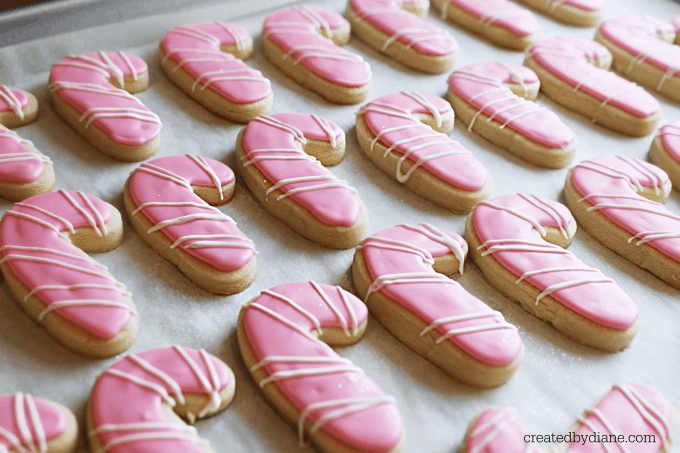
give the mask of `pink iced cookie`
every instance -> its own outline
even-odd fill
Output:
[[[366,98],[372,87],[372,73],[369,65],[359,56],[339,47],[349,42],[350,32],[350,24],[337,13],[320,8],[301,5],[277,11],[266,18],[262,31],[264,46],[268,59],[281,70],[301,85],[319,94],[331,102],[342,104],[355,104],[361,102]]]
[[[337,165],[344,158],[345,146],[345,135],[337,125],[318,116],[298,113],[285,113],[259,117],[252,121],[240,133],[237,140],[236,154],[238,161],[237,168],[251,191],[267,211],[287,224],[297,233],[322,245],[333,248],[349,248],[355,246],[367,235],[368,225],[367,211],[356,190],[332,174],[325,166]]]
[[[196,429],[182,422],[176,414],[192,423],[197,419],[211,416],[225,409],[232,401],[235,391],[235,380],[232,370],[222,361],[204,351],[174,346],[155,349],[127,356],[110,367],[100,375],[91,393],[87,410],[87,425],[90,450],[94,452],[123,453],[157,453],[173,451],[188,453],[213,453],[210,444],[198,436]],[[170,416],[173,409],[176,415]]]
[[[531,12],[507,0],[433,0],[434,6],[440,11],[442,19],[447,19],[483,36],[499,46],[517,50],[522,50],[534,43],[540,38],[541,31],[537,21]]]
[[[121,52],[100,52],[77,56],[70,56],[61,62],[53,65],[50,75],[50,84],[51,98],[57,111],[65,121],[101,152],[118,160],[129,162],[143,160],[154,155],[158,151],[160,143],[161,122],[158,116],[147,108],[131,94],[145,90],[149,84],[148,68],[145,62],[138,57]]]
[[[437,74],[451,70],[455,65],[459,52],[459,46],[453,37],[446,31],[408,11],[418,12],[419,7],[412,2],[403,2],[399,0],[348,0],[346,15],[352,26],[352,32],[372,47],[386,54],[400,63],[423,72]]]
[[[589,40],[570,37],[555,37],[542,40],[528,49],[524,64],[535,71],[541,81],[541,90],[557,102],[606,127],[631,136],[644,136],[654,131],[661,115],[661,111],[658,101],[640,86],[628,81],[609,71],[612,56],[605,46]]]
[[[435,96],[410,92],[401,92],[382,96],[363,106],[356,116],[356,127],[359,144],[363,153],[385,173],[419,195],[432,201],[440,206],[458,213],[468,213],[475,204],[491,195],[493,184],[488,172],[476,158],[458,142],[447,136],[453,131],[454,113],[447,101]]]
[[[556,439],[562,438],[562,442],[548,449],[552,453],[595,453],[620,451],[628,453],[655,453],[668,452],[677,427],[677,416],[672,405],[660,392],[650,385],[639,383],[629,383],[614,386],[610,391],[601,397],[588,409],[584,413],[564,436],[556,436]],[[531,434],[515,409],[501,407],[491,407],[478,414],[472,422],[466,434],[461,453],[545,453],[547,450],[536,443],[537,437],[542,438]],[[605,438],[608,442],[596,441]]]
[[[257,274],[256,253],[253,242],[240,231],[232,219],[213,206],[225,204],[232,199],[235,188],[235,178],[231,169],[220,162],[199,156],[187,155],[159,158],[143,164],[132,173],[125,187],[125,208],[133,226],[139,235],[162,256],[176,265],[193,281],[201,287],[220,294],[231,294],[242,291],[253,282]]]
[[[3,85],[0,89],[0,196],[10,200],[17,201],[42,193],[51,191],[55,184],[55,178],[52,162],[49,158],[38,151],[30,141],[22,138],[17,134],[7,129],[24,125],[34,121],[38,115],[38,106],[37,99],[30,93],[10,88]]]
[[[668,175],[676,190],[680,190],[680,120],[676,120],[661,127],[651,145],[649,155],[651,162],[664,170]]]
[[[58,404],[18,392],[14,395],[6,395],[0,396],[0,451],[16,453],[36,452],[45,453],[75,453],[79,442],[79,428],[75,417],[70,410]]]
[[[578,149],[578,140],[575,135],[559,118],[555,113],[532,102],[537,98],[540,85],[537,75],[529,69],[519,65],[496,62],[487,62],[468,65],[454,72],[449,79],[449,88],[447,96],[459,118],[468,126],[468,130],[474,130],[497,145],[536,165],[549,168],[562,168],[572,161]]]
[[[606,277],[599,271],[588,266],[566,249],[576,231],[576,222],[567,208],[560,203],[533,195],[512,194],[480,202],[468,218],[466,225],[466,239],[470,247],[470,255],[492,285],[534,315],[553,324],[555,328],[577,342],[606,351],[616,351],[624,349],[630,345],[640,325],[638,308],[631,298],[611,279]]]
[[[632,158],[617,156],[605,156],[582,162],[569,171],[565,185],[565,194],[568,205],[584,229],[601,243],[638,265],[650,271],[675,288],[680,288],[680,216],[670,212],[661,203],[665,202],[671,191],[671,183],[666,173],[654,165]]]
[[[396,453],[402,450],[405,434],[401,415],[394,399],[386,394],[359,368],[346,359],[341,358],[329,345],[346,346],[358,342],[365,333],[368,315],[366,306],[352,294],[341,288],[310,282],[284,284],[262,292],[241,308],[238,325],[238,339],[242,357],[252,376],[267,397],[287,421],[297,426],[301,444],[306,437],[324,452],[371,452]]]
[[[159,46],[163,69],[170,80],[186,93],[214,113],[236,122],[247,122],[258,116],[269,113],[273,100],[270,81],[258,71],[251,68],[241,61],[247,59],[252,55],[253,47],[252,39],[244,29],[237,25],[216,21],[189,24],[174,28],[165,34]]]
[[[604,0],[518,0],[522,3],[560,22],[570,25],[584,27],[590,27],[597,26],[604,19]]]
[[[439,229],[429,224],[401,225],[378,233],[364,240],[356,251],[352,268],[353,280],[358,293],[365,301],[373,315],[404,343],[442,368],[453,377],[467,384],[479,387],[495,387],[503,384],[512,376],[522,362],[524,349],[517,329],[506,321],[501,313],[493,310],[465,290],[461,285],[445,276],[462,271],[467,249],[465,241],[455,233]]]
[[[622,16],[606,21],[598,28],[594,39],[609,49],[613,56],[613,64],[617,70],[633,80],[666,96],[675,101],[680,101],[680,47],[673,44],[676,38],[676,29],[674,25],[665,21],[649,16]]]
[[[123,240],[123,226],[119,212],[111,205],[91,195],[61,190],[36,196],[15,204],[4,216],[0,225],[0,268],[9,286],[11,293],[30,317],[45,327],[48,332],[66,347],[84,355],[94,357],[109,357],[124,351],[136,340],[138,319],[130,293],[106,269],[82,252],[106,252],[118,246]]]

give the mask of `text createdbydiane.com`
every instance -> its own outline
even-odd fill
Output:
[[[580,435],[573,432],[566,433],[568,434],[525,435],[524,438],[525,443],[561,443],[565,442],[569,444],[575,443],[583,445],[587,443],[656,443],[656,436],[652,434],[640,435],[631,434],[627,436],[620,434],[605,434],[596,432],[586,435],[582,434]]]

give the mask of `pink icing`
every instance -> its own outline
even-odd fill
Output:
[[[639,316],[638,308],[630,297],[612,280],[605,277],[598,271],[587,266],[572,253],[537,238],[532,232],[536,226],[561,228],[565,236],[571,237],[568,227],[574,220],[569,210],[558,202],[540,197],[515,194],[495,198],[478,204],[473,214],[474,228],[479,239],[486,249],[503,267],[519,278],[528,272],[564,267],[565,271],[546,272],[525,276],[524,280],[543,292],[548,290],[550,296],[564,306],[602,326],[619,330],[625,330],[632,326]],[[523,247],[530,243],[531,251],[507,250],[507,247]],[[524,218],[505,209],[500,209],[489,204],[514,210]],[[555,285],[571,285],[562,288],[555,290]]]
[[[260,72],[249,67],[240,60],[227,53],[220,51],[220,46],[236,45],[238,50],[242,50],[245,42],[250,38],[244,28],[234,24],[215,22],[195,23],[177,27],[166,33],[161,43],[166,57],[176,62],[192,77],[198,80],[191,91],[209,89],[232,102],[240,104],[252,103],[266,98],[271,92],[270,82]]]
[[[444,56],[458,52],[459,46],[453,37],[447,32],[437,26],[401,9],[401,2],[396,0],[350,0],[351,8],[360,20],[366,21],[390,37],[383,48],[383,52],[390,44],[390,40],[396,39],[421,54],[433,56]]]
[[[663,146],[668,153],[677,161],[680,162],[680,119],[663,126],[658,133],[661,137]]]
[[[528,52],[535,62],[544,69],[575,88],[574,91],[579,90],[603,102],[602,106],[608,104],[616,107],[630,114],[643,118],[657,113],[660,108],[657,100],[641,87],[620,77],[612,72],[597,68],[590,62],[605,58],[610,54],[607,49],[599,43],[586,39],[570,37],[555,37],[542,40],[531,47]]]
[[[193,434],[194,429],[170,420],[163,410],[163,403],[172,405],[171,398],[181,405],[185,394],[199,394],[209,396],[207,410],[213,410],[220,405],[219,392],[227,387],[231,378],[231,372],[228,366],[217,358],[202,351],[186,348],[169,347],[150,350],[129,356],[116,363],[101,375],[94,387],[91,398],[93,429],[88,435],[97,435],[101,445],[110,453],[156,453],[174,451],[189,453],[203,453],[202,440]],[[122,377],[117,371],[140,378],[144,384],[156,386],[156,390]],[[137,425],[139,429],[106,430],[117,425]],[[178,350],[183,350],[198,369],[198,374]],[[138,426],[149,423],[165,424],[154,428]],[[122,441],[132,436],[148,437],[144,439]],[[166,379],[160,379],[158,371],[165,374]],[[143,367],[147,364],[151,366],[152,373]],[[165,399],[160,393],[164,393],[170,397]]]
[[[268,375],[297,370],[343,366],[348,370],[276,380],[265,385],[276,385],[299,413],[317,403],[349,398],[382,399],[386,396],[373,381],[350,363],[343,361],[330,347],[308,334],[318,329],[312,319],[271,293],[289,298],[309,313],[322,329],[346,325],[349,330],[367,321],[367,308],[358,298],[338,287],[323,285],[317,287],[328,297],[326,302],[311,282],[283,284],[263,293],[249,305],[243,320],[243,327],[248,341],[258,361],[273,357],[307,357],[330,361],[333,363],[287,362],[279,361],[263,365]],[[333,419],[322,425],[320,429],[349,447],[362,451],[381,452],[391,451],[402,437],[403,425],[401,414],[395,402],[386,402]],[[314,423],[338,409],[350,407],[346,404],[338,406],[315,410],[305,419]],[[294,328],[259,308],[258,305],[272,311],[297,327]],[[330,309],[329,301],[337,311]]]
[[[484,24],[503,27],[518,36],[523,37],[531,35],[540,30],[538,23],[531,12],[517,5],[506,0],[446,0],[443,6],[443,10],[442,15],[445,16],[447,6],[452,5],[465,11],[477,18]]]
[[[6,213],[0,225],[0,241],[3,260],[14,276],[31,291],[44,286],[56,286],[68,288],[45,288],[34,293],[49,308],[51,304],[77,300],[102,301],[117,306],[85,305],[64,306],[53,311],[98,338],[109,339],[116,337],[127,325],[130,319],[130,311],[124,299],[124,286],[107,275],[101,266],[62,239],[62,232],[74,228],[98,226],[95,231],[103,231],[103,225],[111,219],[110,206],[96,197],[78,192],[66,192],[87,215],[89,219],[68,200],[63,191],[38,195],[16,204]],[[31,261],[17,257],[31,257],[53,261],[57,263]],[[73,287],[73,285],[97,285],[106,287]],[[92,206],[85,202],[85,196]],[[49,216],[40,210],[48,211]],[[18,213],[21,217],[9,213]]]
[[[0,88],[0,113],[8,111],[12,111],[23,110],[29,103],[29,98],[27,93],[23,91],[10,88],[3,85]]]
[[[437,275],[422,257],[411,249],[407,250],[401,249],[384,248],[380,245],[392,245],[375,238],[383,238],[404,242],[415,248],[424,249],[434,258],[441,257],[460,249],[465,242],[459,235],[445,230],[439,230],[427,224],[419,227],[445,237],[443,241],[434,240],[422,232],[410,227],[399,226],[379,232],[364,241],[362,247],[367,266],[373,281],[381,277],[398,274],[414,274],[432,273],[433,277]],[[442,276],[441,282],[417,282],[386,285],[381,288],[383,294],[393,300],[430,325],[436,321],[448,317],[493,312],[487,305],[469,293],[456,282]],[[503,366],[511,364],[517,357],[522,347],[522,341],[516,329],[505,321],[500,313],[498,316],[464,320],[442,324],[435,329],[442,335],[454,330],[485,326],[505,326],[450,336],[449,340],[476,359],[493,366]],[[456,241],[458,248],[446,245],[446,241]],[[464,258],[461,253],[460,262]]]
[[[320,34],[323,29],[329,37],[331,32],[344,24],[344,19],[337,13],[317,7],[298,6],[277,11],[268,16],[263,25],[263,37],[270,40],[279,47],[284,54],[284,58],[293,59],[325,80],[341,85],[351,87],[360,87],[367,84],[372,78],[372,73],[369,65],[360,56],[347,51],[338,46]]]
[[[676,34],[680,28],[680,16],[675,16],[671,21],[672,24],[675,28]]]
[[[673,418],[673,410],[669,401],[656,389],[650,385],[641,383],[630,383],[620,386],[615,386],[595,407],[604,417],[608,421],[609,427],[605,426],[600,417],[588,410],[586,419],[593,429],[584,424],[575,433],[582,436],[591,434],[595,431],[604,434],[623,434],[627,441],[629,435],[655,435],[655,442],[630,443],[626,444],[632,453],[657,453],[666,445],[665,451],[670,451],[669,445],[666,441],[670,434],[670,428]],[[585,445],[573,443],[569,446],[568,452],[579,453],[600,453],[603,449],[602,444],[586,442]],[[638,408],[633,401],[638,402]]]
[[[566,148],[577,138],[574,134],[559,118],[556,114],[518,96],[513,96],[506,84],[512,83],[531,84],[538,82],[538,78],[534,72],[527,68],[519,65],[494,62],[487,62],[468,65],[454,72],[449,80],[449,88],[478,112],[482,112],[497,122],[519,133],[533,141],[550,148]]]
[[[324,122],[335,133],[333,139],[342,136],[342,130],[336,125],[313,115],[294,113],[285,113],[261,117],[250,122],[246,128],[243,138],[243,147],[246,154],[244,166],[253,164],[273,185],[286,179],[319,176],[328,180],[287,183],[280,188],[285,194],[296,189],[316,186],[334,181],[340,183],[329,170],[318,164],[315,160],[300,150],[300,140],[296,139],[298,131],[305,137],[316,140],[331,141],[327,131],[323,129],[319,121]],[[350,227],[356,223],[361,207],[360,201],[353,195],[350,187],[345,184],[338,184],[334,187],[302,191],[289,196],[308,210],[319,220],[328,225]],[[271,125],[271,121],[283,124],[282,128]],[[294,160],[284,160],[279,157],[287,157]]]
[[[613,451],[624,451],[634,453],[656,453],[662,450],[669,451],[669,431],[673,418],[673,410],[669,401],[657,390],[648,384],[636,383],[630,383],[622,385],[617,385],[592,408],[585,411],[586,417],[579,417],[580,426],[575,433],[579,436],[589,436],[596,432],[601,436],[622,435],[626,446],[625,451],[622,444],[585,441],[570,443],[566,450],[575,453],[597,453]],[[485,410],[471,428],[466,445],[465,453],[532,453],[546,451],[535,444],[527,444],[525,440],[532,436],[514,408],[492,407]],[[629,436],[655,436],[655,442],[629,442]],[[550,452],[556,452],[557,448],[551,447]]]
[[[670,78],[678,76],[680,55],[680,47],[672,44],[675,38],[676,29],[672,24],[649,16],[621,16],[604,22],[599,28],[600,33],[610,41],[632,55],[635,60],[624,70],[629,73],[635,65],[645,62],[665,72],[656,89],[660,90],[664,82]]]
[[[46,157],[37,155],[26,147],[25,144],[31,143],[12,134],[6,129],[0,126],[0,180],[22,183],[30,183],[37,180],[42,174],[44,169],[44,163],[50,160]]]
[[[60,98],[82,115],[81,121],[86,124],[90,121],[104,132],[116,143],[133,146],[141,146],[157,137],[161,130],[160,120],[136,98],[122,89],[115,88],[108,80],[115,79],[122,81],[122,76],[136,78],[148,70],[146,63],[136,56],[122,53],[100,52],[87,54],[79,57],[69,57],[52,67],[50,75],[50,89],[57,92]],[[87,58],[100,62],[106,69],[87,60]],[[108,66],[103,54],[111,61],[112,66]]]
[[[535,453],[543,450],[535,447],[531,448],[524,440],[525,436],[530,436],[530,432],[515,409],[495,406],[488,408],[481,413],[468,435],[465,453]]]
[[[40,438],[47,442],[60,436],[67,430],[67,422],[63,413],[47,401],[19,393],[15,395],[6,395],[0,396],[0,450],[20,451],[21,447],[30,449],[32,447],[40,451]],[[30,435],[28,440],[23,437],[20,424],[28,428]],[[23,401],[23,414],[17,411],[17,403],[21,405]],[[2,432],[11,434],[15,439],[8,439]],[[35,422],[31,416],[32,413],[37,416]]]
[[[213,217],[193,220],[185,223],[170,225],[160,229],[173,243],[181,238],[192,238],[181,241],[177,247],[182,250],[222,271],[234,271],[243,267],[251,260],[255,253],[252,242],[237,228],[235,222],[215,208],[211,207],[194,194],[190,186],[216,187],[216,183],[208,172],[198,164],[203,158],[186,155],[163,157],[145,163],[134,172],[130,180],[130,192],[135,203],[139,207],[146,203],[167,203],[171,205],[152,205],[143,207],[138,215],[142,213],[154,225],[170,220],[193,215],[205,215]],[[231,169],[218,161],[208,158],[204,158],[218,180],[220,187],[234,181],[234,175]],[[201,206],[178,205],[183,203],[195,203]],[[168,173],[159,173],[156,168],[165,169]],[[209,237],[215,235],[227,235],[231,237]],[[165,179],[170,174],[172,179]]]
[[[602,10],[604,7],[604,0],[550,0],[550,6],[555,5],[563,4],[580,9],[585,11],[589,11],[593,12]]]
[[[580,195],[588,198],[588,202],[594,206],[601,205],[614,205],[623,207],[597,208],[597,211],[631,234],[635,243],[648,244],[675,261],[680,261],[680,217],[667,210],[663,205],[651,202],[636,194],[635,181],[642,187],[655,188],[657,195],[669,179],[664,171],[653,165],[636,159],[617,156],[604,156],[583,162],[575,167],[572,176],[572,183]],[[659,232],[676,236],[655,238]],[[654,214],[648,210],[659,212]]]
[[[441,98],[432,95],[400,92],[383,96],[367,104],[362,110],[365,120],[372,133],[376,135],[387,129],[404,126],[403,128],[384,133],[378,140],[389,149],[397,142],[404,141],[393,149],[414,162],[429,158],[423,161],[421,166],[447,183],[463,190],[474,191],[482,189],[487,183],[488,175],[481,163],[464,147],[444,134],[437,134],[428,126],[420,122],[413,114],[422,113],[432,115],[436,112],[435,116],[452,112],[450,104]],[[405,141],[423,135],[427,137],[416,140]],[[399,178],[399,169],[396,177],[403,182],[407,179]],[[431,158],[445,152],[449,154]],[[421,146],[427,143],[435,143],[429,146]],[[420,102],[419,98],[427,103]]]

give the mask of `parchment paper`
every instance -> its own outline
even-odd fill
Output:
[[[599,268],[633,297],[640,309],[643,325],[629,349],[615,354],[603,353],[568,340],[548,324],[538,320],[490,286],[472,262],[458,282],[518,326],[526,348],[525,361],[508,384],[494,390],[479,390],[460,384],[402,344],[371,317],[364,340],[341,351],[398,401],[408,433],[404,452],[456,452],[472,416],[489,405],[516,406],[534,434],[564,433],[583,409],[616,383],[639,381],[653,384],[680,408],[678,378],[680,369],[679,292],[601,245],[580,229],[570,249],[589,265]],[[122,190],[129,173],[140,164],[120,163],[101,154],[62,121],[50,104],[47,87],[50,66],[68,55],[101,50],[123,50],[143,58],[149,64],[151,87],[137,96],[164,121],[159,156],[190,153],[213,157],[234,167],[235,138],[242,126],[216,117],[176,88],[161,72],[157,46],[166,30],[188,22],[220,19],[242,24],[255,39],[256,54],[248,63],[273,81],[274,113],[290,111],[319,114],[337,123],[347,134],[347,157],[331,171],[357,188],[369,210],[371,234],[400,223],[428,222],[463,234],[465,216],[453,215],[410,192],[377,169],[358,149],[354,127],[356,106],[335,106],[293,82],[265,59],[260,38],[261,23],[270,12],[292,2],[273,0],[265,2],[242,1],[156,16],[84,30],[0,49],[0,83],[31,91],[39,98],[41,115],[35,123],[15,130],[54,160],[58,189],[82,190],[110,202],[122,211]],[[205,349],[223,359],[235,372],[238,387],[234,402],[224,413],[195,425],[217,452],[298,451],[296,434],[266,401],[241,363],[235,331],[239,307],[261,291],[286,282],[312,280],[352,288],[349,268],[354,250],[337,251],[321,247],[301,237],[266,212],[239,179],[234,201],[222,208],[257,245],[259,272],[256,282],[244,292],[226,298],[199,289],[137,236],[125,217],[125,242],[114,251],[93,256],[131,289],[141,317],[139,337],[128,353],[174,344]],[[97,376],[118,359],[89,360],[65,349],[25,315],[3,282],[0,286],[0,394],[24,391],[62,403],[74,410],[83,424],[86,399]],[[567,169],[551,170],[534,167],[457,124],[452,136],[475,154],[494,177],[494,196],[521,191],[563,201],[562,191]],[[645,159],[653,136],[635,139],[611,132],[541,96],[538,103],[556,112],[581,140],[575,163],[595,156],[617,154]],[[390,60],[353,37],[348,47],[371,63],[375,83],[369,99],[400,90],[418,91],[444,96],[448,74],[426,76]],[[441,20],[432,10],[428,19],[453,33],[463,50],[457,67],[479,61],[497,60],[522,64],[524,54],[500,49],[473,35]],[[669,20],[680,12],[680,6],[670,1],[607,0],[606,18],[628,13],[647,14]],[[536,13],[545,37],[566,35],[593,38],[594,29],[568,28]],[[680,118],[679,106],[659,97],[664,112],[661,125]],[[346,3],[320,0],[312,3],[343,13]],[[666,206],[680,214],[680,193],[674,190]],[[13,205],[0,199],[2,213]]]

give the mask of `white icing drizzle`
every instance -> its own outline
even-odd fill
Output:
[[[142,121],[156,123],[162,126],[159,116],[149,110],[125,107],[95,107],[87,110],[83,113],[79,119],[79,122],[83,122],[86,118],[87,120],[84,128],[88,128],[92,122],[100,118],[134,118]]]
[[[447,235],[443,231],[428,223],[423,223],[420,225],[412,225],[400,224],[398,226],[421,233],[430,239],[440,243],[448,247],[451,252],[452,252],[459,262],[459,271],[462,276],[465,258],[465,253],[461,245],[454,239]]]
[[[331,125],[327,120],[317,115],[311,114],[312,118],[317,122],[327,135],[332,147],[335,148],[337,145],[337,141],[336,134]]]
[[[0,164],[2,164],[20,161],[36,160],[40,161],[44,163],[52,163],[51,159],[46,156],[41,156],[30,151],[26,153],[14,153],[0,154]]]
[[[147,234],[150,234],[168,226],[184,224],[197,220],[213,220],[230,222],[236,224],[236,222],[230,217],[220,212],[219,214],[196,213],[182,216],[175,218],[162,221],[147,230]]]
[[[539,232],[542,237],[546,236],[546,232],[544,228],[532,217],[524,214],[517,210],[513,208],[499,205],[486,200],[481,201],[477,205],[482,205],[490,207],[499,210],[505,211],[532,224],[533,227]]]
[[[217,38],[207,33],[193,27],[188,26],[184,25],[186,26],[177,27],[169,31],[168,33],[182,34],[194,38],[199,39],[214,45],[214,46],[219,47],[220,43]]]
[[[441,114],[437,108],[424,96],[418,93],[412,92],[408,92],[402,91],[401,93],[410,97],[420,104],[424,107],[428,109],[435,118],[438,127],[442,126],[442,119]]]
[[[510,17],[514,17],[526,15],[526,10],[513,10],[515,11],[507,10],[497,10],[495,11],[488,12],[481,16],[479,23],[488,26],[499,20]]]
[[[254,119],[253,121],[257,121],[276,128],[283,130],[292,134],[295,138],[295,139],[300,141],[304,144],[306,144],[306,139],[303,134],[302,131],[279,120],[278,119],[268,115],[264,115]]]
[[[16,425],[23,442],[18,439],[8,431],[4,430],[0,434],[5,436],[13,445],[17,452],[27,452],[23,447],[25,445],[31,453],[47,453],[47,444],[46,435],[35,403],[31,395],[25,395],[21,392],[17,392],[14,397],[14,412]],[[25,405],[28,406],[28,416],[35,432],[35,439],[28,424],[28,420],[25,409]]]
[[[434,259],[430,253],[425,249],[410,243],[393,239],[376,236],[370,236],[361,242],[359,246],[356,247],[357,251],[368,247],[372,247],[403,252],[415,254],[421,258],[426,263],[431,265],[434,264]]]
[[[25,213],[18,212],[16,211],[10,210],[5,212],[5,215],[9,215],[30,221],[39,225],[49,228],[56,232],[57,234],[68,242],[71,242],[69,238],[64,234],[56,227],[48,222],[42,220],[38,218]]]
[[[226,31],[231,35],[235,42],[238,51],[243,51],[245,48],[245,44],[246,42],[239,32],[239,31],[234,25],[219,21],[214,22],[222,27]]]
[[[0,97],[15,113],[22,121],[24,118],[24,113],[22,109],[21,104],[16,96],[11,89],[4,85],[0,85]]]
[[[51,82],[49,88],[51,92],[66,89],[81,91],[126,98],[127,99],[133,100],[141,105],[143,105],[141,101],[123,89],[119,89],[111,86],[104,86],[96,84],[61,81],[54,82]]]
[[[513,251],[522,251],[544,253],[570,254],[572,253],[556,245],[545,242],[533,242],[523,241],[519,239],[500,239],[498,240],[488,240],[478,247],[478,249],[487,248],[487,250],[481,254],[484,256],[498,252]],[[495,244],[511,244],[509,245],[493,245]],[[491,248],[487,246],[492,245]]]
[[[289,190],[277,197],[277,201],[301,192],[318,190],[330,188],[343,188],[348,190],[352,193],[359,193],[356,189],[348,185],[347,181],[340,180],[335,176],[329,173],[324,175],[297,177],[284,179],[279,181],[266,191],[266,195],[268,195],[272,192],[279,189],[285,185],[304,182],[328,180],[333,180],[333,182],[315,185],[305,186]]]
[[[506,329],[517,330],[516,327],[506,322],[502,314],[497,311],[491,311],[489,312],[468,313],[466,314],[446,317],[438,319],[433,322],[420,332],[420,336],[423,336],[432,330],[445,324],[475,319],[479,319],[491,317],[496,318],[500,318],[501,323],[496,323],[492,322],[487,324],[449,330],[436,341],[438,345],[450,337],[466,333],[470,333],[484,331],[500,329]]]
[[[557,210],[534,195],[530,195],[520,194],[521,199],[522,198],[547,214],[554,220],[559,224],[560,231],[566,239],[570,239],[572,237],[567,233],[569,222],[565,215]]]
[[[657,433],[661,439],[665,450],[668,451],[670,446],[667,437],[666,433],[670,433],[670,427],[666,422],[662,414],[651,404],[636,390],[628,385],[623,384],[621,385],[615,385],[612,389],[617,389],[621,391],[634,406],[645,420]]]
[[[105,52],[99,50],[98,54],[103,61],[98,60],[87,55],[82,55],[78,56],[74,55],[68,55],[71,59],[84,61],[94,66],[87,68],[89,69],[100,68],[106,72],[108,76],[116,79],[121,88],[124,88],[124,75],[121,69],[116,66]],[[75,63],[67,62],[65,65],[78,66]],[[129,66],[132,66],[126,56],[124,59]],[[80,67],[85,67],[89,65],[84,65]],[[118,55],[122,55],[121,51]]]
[[[192,191],[189,181],[185,178],[171,171],[157,166],[150,163],[145,163],[140,166],[136,168],[133,172],[141,171],[176,183],[185,187]]]
[[[316,12],[312,9],[304,5],[291,8],[299,12],[306,17],[309,21],[313,23],[317,29],[323,29],[326,34],[330,37],[332,33],[330,26],[327,21],[322,18],[321,15]]]
[[[264,290],[260,293],[270,296],[279,300],[287,304],[300,313],[309,319],[312,323],[318,335],[322,334],[322,329],[318,318],[295,302],[291,299],[287,297],[269,290]],[[309,336],[306,332],[304,332],[296,325],[295,329]],[[263,308],[261,305],[257,304],[259,306]]]
[[[88,222],[95,231],[99,237],[103,237],[108,235],[108,231],[102,217],[84,193],[79,191],[77,192],[94,215],[96,219],[96,222],[91,216],[69,193],[62,189],[58,192],[63,195],[69,202]]]
[[[52,302],[43,309],[38,316],[38,320],[42,321],[46,315],[56,309],[81,306],[92,307],[111,307],[124,309],[129,311],[133,314],[137,315],[138,313],[133,309],[123,302],[93,299],[79,299],[77,300],[63,300]]]
[[[138,74],[136,69],[128,57],[128,55],[121,51],[118,52],[118,53],[120,57],[124,60],[130,70],[132,74],[133,80],[136,81],[138,80]]]
[[[408,34],[429,34],[408,40],[407,49],[409,49],[419,42],[430,40],[441,40],[452,41],[453,37],[449,33],[442,30],[423,28],[402,28],[389,37],[381,48],[382,51],[386,51],[388,47],[396,41],[402,36]],[[365,14],[363,18],[367,17]]]
[[[211,206],[204,202],[147,202],[140,205],[132,213],[133,216],[138,212],[147,207],[158,206],[174,207],[185,206],[189,206],[208,209],[214,211],[219,211],[216,207]]]
[[[319,295],[320,295],[324,302],[331,310],[339,321],[347,337],[351,337],[352,335],[349,330],[347,320],[329,298],[322,288],[314,281],[309,282]],[[358,328],[356,317],[354,311],[349,302],[345,297],[341,289],[337,288],[340,295],[353,323],[352,328],[355,335],[356,335]]]
[[[24,297],[24,301],[27,301],[30,297],[39,292],[45,290],[66,290],[86,288],[101,289],[110,289],[127,296],[132,296],[132,294],[126,290],[124,285],[117,283],[114,285],[97,284],[83,283],[84,284],[62,285],[42,285],[34,288]]]
[[[196,163],[200,168],[206,172],[213,182],[220,195],[220,200],[224,199],[222,191],[222,185],[220,179],[204,157],[187,154],[186,156]]]
[[[221,398],[219,394],[221,384],[214,366],[207,353],[204,349],[200,349],[199,352],[209,372],[210,379],[206,376],[193,359],[188,355],[184,349],[178,346],[173,346],[173,349],[179,353],[192,370],[203,387],[206,395],[210,395],[210,400],[201,412],[197,416],[202,417],[211,410],[215,411],[218,410],[221,404]]]
[[[639,233],[632,237],[628,239],[629,244],[636,239],[641,239],[635,244],[638,246],[651,241],[655,240],[673,238],[680,238],[680,232],[676,231],[644,231],[646,232]]]
[[[367,301],[370,295],[375,292],[380,291],[383,287],[395,284],[433,283],[440,283],[458,285],[458,283],[441,274],[433,272],[413,272],[409,273],[403,273],[382,275],[375,279],[368,289],[364,301]]]
[[[586,417],[592,415],[598,418],[603,425],[609,432],[617,437],[619,433],[613,428],[611,424],[601,411],[596,408],[590,409],[585,409],[585,417],[578,417],[577,421],[586,426],[594,432],[599,431]],[[607,453],[613,453],[610,447],[605,443],[600,443],[603,447]],[[630,453],[630,451],[626,448],[624,442],[619,444],[623,453]]]
[[[479,435],[489,428],[493,427],[475,447],[469,453],[480,453],[499,435],[506,429],[515,423],[520,421],[519,415],[517,413],[514,409],[507,408],[497,414],[484,424],[474,429],[471,434],[472,437]]]

